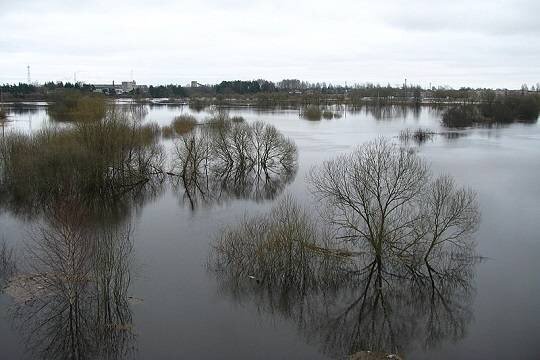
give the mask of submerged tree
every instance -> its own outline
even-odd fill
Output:
[[[200,128],[198,132],[186,135],[176,141],[173,163],[175,174],[179,176],[175,186],[178,190],[183,189],[193,209],[198,202],[209,203],[222,201],[228,198],[246,198],[258,200],[272,198],[282,190],[294,177],[296,170],[297,149],[293,142],[284,136],[273,126],[259,122],[251,124],[233,121],[227,117],[219,116]]]
[[[429,256],[435,244],[447,242],[460,246],[468,246],[471,234],[475,232],[479,214],[475,196],[471,190],[457,189],[452,179],[444,176],[433,180],[427,165],[417,154],[409,149],[398,147],[382,137],[361,147],[349,154],[339,156],[312,170],[309,176],[309,183],[316,198],[324,203],[324,217],[335,230],[340,238],[352,243],[359,248],[371,251],[379,260],[386,255],[395,255],[406,260],[414,252],[423,251],[425,258]]]
[[[457,340],[463,337],[471,317],[470,304],[474,291],[471,282],[478,259],[471,248],[455,248],[446,243],[437,243],[436,249],[426,261],[424,252],[410,252],[406,260],[396,253],[380,258],[369,252],[360,251],[349,242],[345,242],[333,233],[332,227],[320,222],[289,197],[285,197],[269,213],[244,219],[240,224],[225,228],[216,241],[209,260],[209,269],[218,277],[220,292],[242,303],[254,302],[261,311],[280,314],[296,323],[300,332],[313,341],[321,344],[323,352],[334,357],[341,357],[361,351],[377,351],[389,353],[406,353],[417,345],[426,348],[436,347],[447,340]]]
[[[338,357],[362,351],[379,351],[389,353],[406,353],[418,345],[425,348],[435,347],[447,340],[457,340],[462,338],[471,319],[470,304],[474,290],[471,284],[475,264],[479,261],[472,236],[478,226],[479,214],[474,192],[456,186],[453,180],[446,175],[433,180],[428,167],[415,153],[379,139],[313,169],[309,177],[313,192],[322,210],[322,221],[314,217],[289,197],[285,197],[269,213],[245,219],[238,225],[225,228],[216,240],[208,267],[219,279],[220,290],[240,302],[253,301],[264,311],[277,312],[297,323],[300,332],[321,344],[325,353]]]

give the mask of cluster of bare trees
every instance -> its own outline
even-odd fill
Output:
[[[181,188],[193,208],[200,202],[211,203],[230,197],[255,199],[256,200],[272,198],[284,188],[295,176],[297,165],[297,150],[294,142],[284,136],[273,126],[259,121],[252,124],[221,119],[201,127],[196,132],[183,136],[176,141],[173,172],[179,177],[176,188]]]
[[[433,177],[426,163],[414,152],[398,147],[383,139],[378,139],[359,148],[350,154],[342,155],[313,169],[308,178],[322,217],[312,215],[289,197],[284,198],[270,213],[246,219],[238,225],[225,228],[216,241],[208,266],[218,276],[221,291],[240,301],[255,301],[263,310],[280,313],[294,320],[303,333],[323,344],[324,351],[334,356],[342,356],[364,350],[404,353],[416,345],[427,347],[436,346],[449,339],[453,341],[462,337],[471,318],[469,307],[474,290],[471,285],[475,265],[480,259],[475,255],[473,236],[480,219],[475,195],[471,190],[459,188],[449,176]]]

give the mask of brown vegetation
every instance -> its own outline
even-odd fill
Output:
[[[101,119],[105,116],[107,109],[106,99],[102,94],[84,93],[74,90],[67,90],[57,93],[53,98],[53,103],[48,107],[48,112],[52,119],[59,121],[79,122],[82,121],[96,121]]]
[[[11,133],[0,139],[0,206],[9,206],[15,209],[24,208],[30,211],[37,211],[63,197],[74,196],[89,205],[95,203],[97,213],[104,212],[108,205],[113,207],[124,194],[144,187],[162,174],[163,153],[158,142],[159,128],[155,125],[143,125],[117,114],[112,114],[103,120],[94,122],[80,122],[68,129],[44,129],[30,135],[15,133]]]
[[[162,129],[162,135],[166,138],[171,138],[190,133],[197,125],[197,121],[194,116],[190,115],[181,115],[174,118],[173,122],[168,126],[164,126]]]
[[[314,105],[310,105],[302,109],[301,116],[306,119],[309,120],[314,121],[321,120],[321,118],[323,114],[319,106]]]

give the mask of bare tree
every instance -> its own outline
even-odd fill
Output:
[[[296,172],[297,149],[294,143],[272,126],[261,122],[251,124],[234,122],[227,117],[220,117],[220,119],[207,123],[195,132],[177,139],[175,143],[176,150],[174,155],[172,175],[178,175],[181,182],[175,181],[175,187],[183,190],[193,209],[200,200],[206,203],[211,203],[229,198],[248,198],[256,200],[272,198],[277,194],[293,179]]]
[[[453,181],[448,177],[442,177],[431,181],[431,174],[427,165],[414,151],[392,144],[383,137],[361,146],[350,154],[342,155],[319,166],[312,169],[308,180],[316,198],[324,203],[324,215],[331,225],[335,227],[341,239],[352,242],[359,247],[369,249],[380,263],[383,256],[396,255],[403,261],[409,261],[411,254],[418,254],[421,248],[427,260],[432,251],[446,241],[459,246],[465,246],[478,221],[478,211],[474,192],[464,189],[457,189]]]
[[[469,252],[470,248],[475,246],[471,236],[477,229],[480,217],[475,193],[471,190],[457,187],[454,180],[448,176],[441,176],[431,183],[421,201],[422,211],[420,223],[416,225],[421,230],[424,257],[427,262],[434,251],[440,251],[442,244],[446,244],[445,250],[450,246],[452,253]]]
[[[339,232],[342,239],[353,242],[361,247],[367,246],[379,259],[387,248],[403,247],[410,236],[414,234],[413,225],[418,213],[416,200],[422,193],[429,180],[429,174],[426,164],[412,152],[395,146],[384,139],[379,139],[359,148],[350,154],[342,155],[332,160],[327,161],[321,166],[312,169],[309,178],[310,185],[317,199],[325,203],[325,217]]]
[[[379,256],[373,252],[359,252],[354,242],[343,242],[333,231],[289,196],[285,196],[268,213],[245,218],[238,224],[226,227],[217,238],[209,260],[209,269],[218,277],[220,293],[233,297],[239,303],[254,302],[259,309],[273,314],[278,313],[296,324],[300,332],[312,342],[322,344],[322,351],[332,357],[340,358],[361,351],[369,350],[390,353],[406,353],[417,345],[427,348],[435,347],[447,340],[462,339],[473,316],[470,310],[473,290],[471,281],[478,258],[474,256],[473,247],[457,248],[448,241],[440,242],[425,261],[425,244],[409,248],[407,256],[395,251]],[[444,208],[453,209],[460,196],[450,191],[443,192],[452,194],[438,199],[438,209]],[[447,181],[441,181],[437,189],[451,187]],[[431,214],[440,219],[449,219],[453,216]],[[429,231],[419,228],[418,233]],[[456,213],[444,210],[440,213]],[[446,205],[441,204],[446,200],[450,202]]]

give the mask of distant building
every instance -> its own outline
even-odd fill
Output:
[[[148,85],[137,85],[135,81],[122,81],[120,85],[116,84],[113,80],[112,84],[95,84],[93,85],[95,89],[94,92],[97,92],[107,94],[113,94],[120,95],[125,94],[135,90],[139,90],[144,93],[148,92]]]
[[[109,94],[115,92],[115,86],[113,81],[113,84],[93,84],[94,88],[94,92],[98,93]]]
[[[135,81],[123,81],[121,84],[121,88],[123,92],[129,92],[137,88],[136,83]]]

